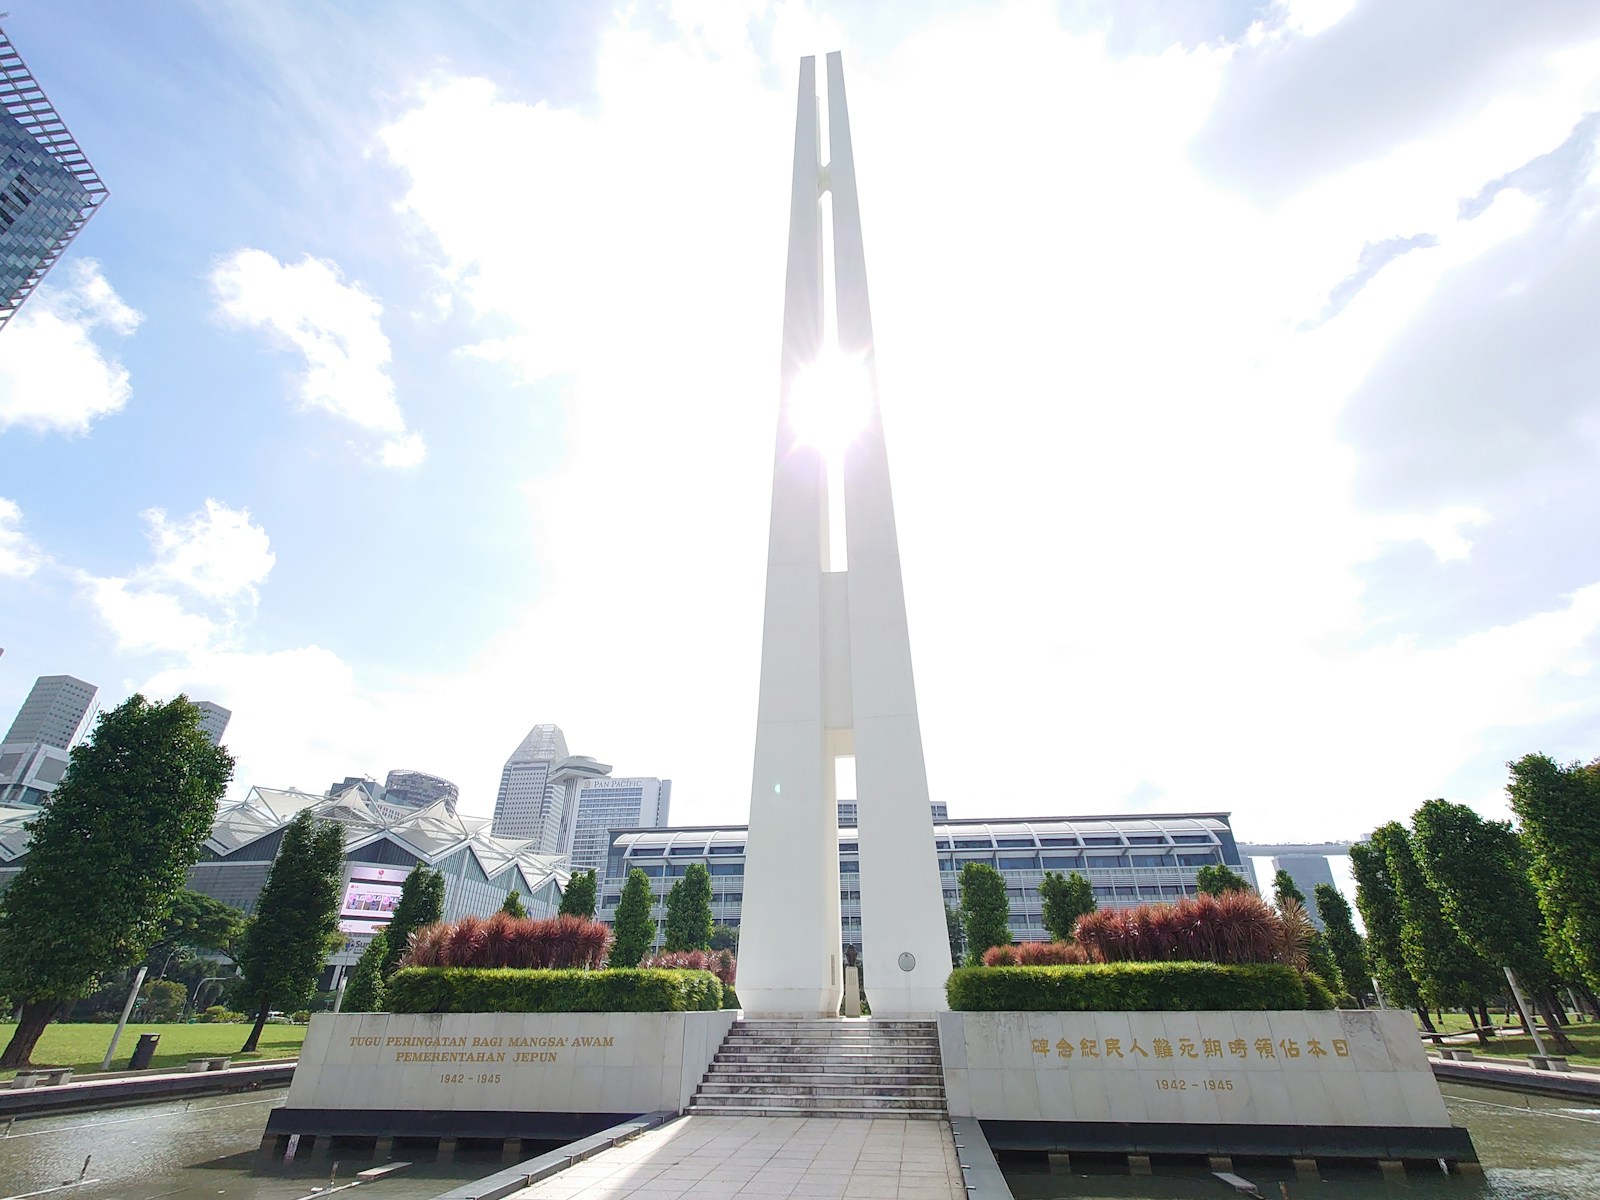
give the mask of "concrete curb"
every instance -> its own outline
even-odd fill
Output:
[[[618,1144],[681,1117],[677,1112],[660,1111],[643,1115],[486,1177],[439,1194],[433,1200],[500,1200],[561,1172]]]
[[[1431,1066],[1436,1080],[1570,1099],[1600,1100],[1600,1076],[1537,1070],[1519,1065],[1491,1063],[1481,1059],[1468,1062],[1433,1060]]]
[[[970,1117],[953,1116],[949,1120],[969,1200],[1012,1200],[1012,1195],[977,1119]]]
[[[292,1061],[273,1063],[256,1063],[210,1072],[166,1071],[107,1079],[88,1077],[53,1086],[0,1090],[0,1119],[20,1117],[208,1094],[253,1090],[289,1085],[296,1064]]]

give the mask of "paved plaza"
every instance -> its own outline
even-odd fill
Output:
[[[730,1200],[734,1197],[802,1197],[808,1200],[964,1200],[965,1192],[949,1124],[939,1120],[730,1117],[687,1116],[631,1140],[517,1194],[511,1200],[668,1200],[682,1195],[698,1200]]]

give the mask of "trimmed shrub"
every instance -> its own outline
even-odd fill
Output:
[[[413,932],[402,966],[543,969],[597,969],[604,961],[611,933],[603,923],[572,916],[548,918],[515,918],[501,910],[486,919],[468,915],[455,924],[438,923]]]
[[[723,1006],[723,984],[708,971],[622,969],[602,971],[407,967],[398,972],[387,984],[388,1007],[394,1013],[571,1012],[637,1012],[717,1010]]]
[[[690,950],[686,951],[667,951],[646,958],[639,964],[641,968],[704,970],[709,971],[716,975],[727,989],[734,984],[736,973],[736,957],[729,951]]]
[[[1299,973],[1282,964],[1225,965],[1206,962],[1122,963],[1063,966],[961,968],[954,971],[946,984],[950,1008],[959,1011],[1152,1011],[1297,1010],[1315,1007]]]
[[[1014,945],[992,947],[983,954],[983,965],[987,967],[1006,966],[1037,966],[1085,964],[1092,961],[1084,947],[1076,942],[1057,941],[1048,943],[1026,942]]]
[[[1337,998],[1319,975],[1314,972],[1305,971],[1300,976],[1307,999],[1306,1008],[1316,1010],[1331,1010],[1341,1007],[1351,1008],[1356,1007],[1353,1001],[1349,1003],[1341,1003],[1349,997]]]

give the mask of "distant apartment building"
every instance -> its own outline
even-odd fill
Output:
[[[1320,884],[1336,886],[1328,857],[1318,854],[1274,856],[1270,861],[1274,874],[1280,870],[1285,871],[1306,899],[1306,911],[1313,924],[1319,931],[1324,929],[1323,921],[1316,907],[1315,887]]]
[[[4,32],[0,30],[0,326],[5,325],[110,193]]]
[[[68,675],[38,677],[0,745],[0,805],[38,805],[65,776],[71,749],[88,731],[95,709],[98,687]]]
[[[569,857],[572,871],[591,870],[603,875],[613,833],[620,830],[665,826],[669,821],[671,781],[652,777],[607,777],[582,780],[577,787],[571,838],[564,851]]]

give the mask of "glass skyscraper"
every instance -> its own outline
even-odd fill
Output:
[[[109,193],[7,36],[0,29],[0,327],[8,321]]]

